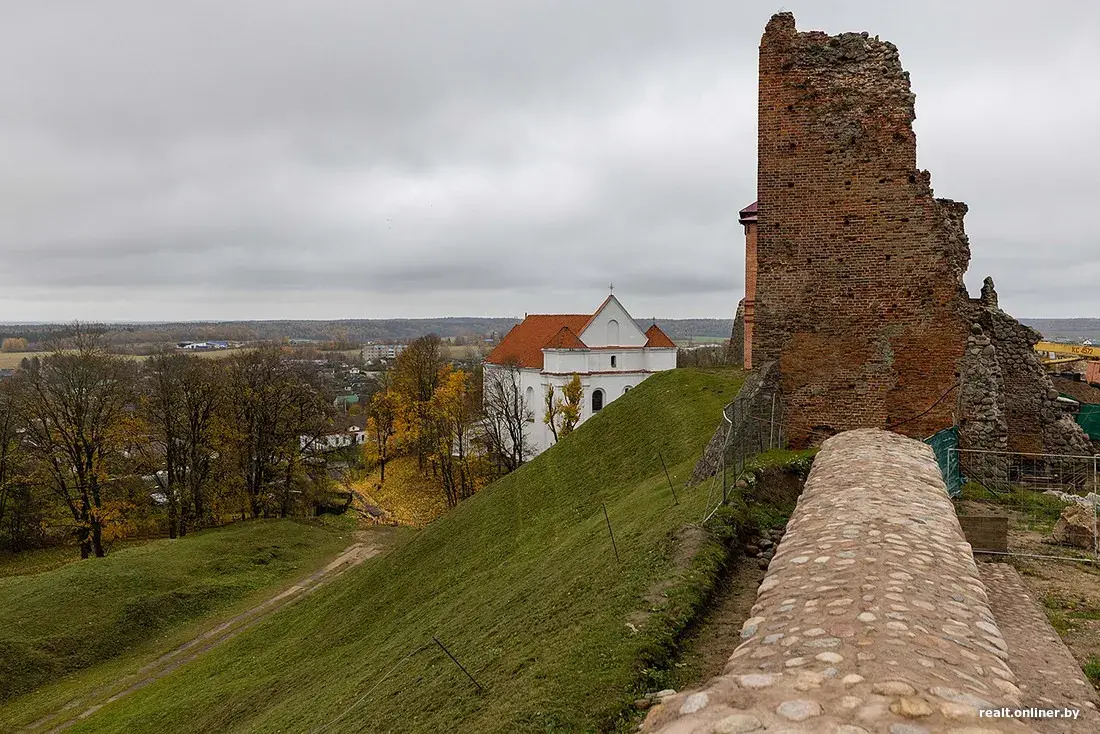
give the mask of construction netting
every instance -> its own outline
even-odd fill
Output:
[[[958,448],[958,428],[953,426],[940,431],[924,440],[933,448],[938,464],[947,487],[949,496],[958,498],[962,489],[962,479],[959,471],[958,463],[951,451]]]
[[[1092,440],[1100,440],[1100,405],[1081,403],[1079,411],[1076,417],[1076,421]]]

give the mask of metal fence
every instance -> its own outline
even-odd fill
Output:
[[[1077,494],[1084,494],[1098,491],[1100,456],[1046,454],[951,448],[948,451],[948,468],[949,476],[957,477],[959,481],[974,481],[993,491],[1004,492],[1024,488],[1040,491],[1052,490]]]
[[[776,392],[743,391],[723,409],[723,424],[725,428],[725,436],[718,473],[720,480],[713,485],[708,495],[705,511],[704,521],[710,517],[718,507],[725,503],[739,481],[745,474],[748,463],[751,458],[769,450],[784,448],[786,444],[786,433],[783,420],[783,407],[781,396]],[[720,497],[717,491],[720,486]]]
[[[958,501],[960,518],[966,528],[968,518],[1005,518],[1005,537],[998,543],[991,538],[970,539],[976,551],[993,551],[1019,555],[1046,555],[1069,558],[1086,557],[1100,559],[1097,516],[1100,497],[1100,456],[1068,455],[948,448],[945,480],[963,489]],[[1063,522],[1059,522],[1067,506],[1080,506]],[[1000,546],[988,549],[983,544]]]

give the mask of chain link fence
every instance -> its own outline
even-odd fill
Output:
[[[748,462],[751,458],[767,451],[786,447],[786,431],[783,419],[783,405],[779,392],[743,391],[723,409],[723,422],[725,434],[718,473],[719,481],[715,482],[708,491],[704,522],[727,500],[739,481],[744,476]]]
[[[1100,497],[1100,457],[951,448],[947,452],[946,482],[962,488],[957,500],[960,520],[976,552],[1100,559],[1100,538],[1098,534],[1098,501]]]

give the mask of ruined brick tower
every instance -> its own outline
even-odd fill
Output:
[[[817,443],[831,433],[858,427],[883,427],[921,438],[955,424],[974,447],[1026,450],[1085,449],[1084,434],[1051,403],[1051,385],[1030,347],[1039,336],[999,310],[991,285],[982,299],[969,299],[963,280],[971,253],[963,227],[966,205],[933,196],[928,172],[916,169],[915,99],[895,45],[864,33],[797,32],[792,14],[780,12],[768,23],[760,45],[759,78],[758,203],[741,213],[746,229],[746,297],[735,333],[743,329],[745,366],[776,365],[793,444]]]
[[[955,363],[962,356],[969,328],[968,298],[962,278],[970,258],[961,222],[966,206],[933,198],[927,173],[916,170],[914,96],[893,44],[860,34],[797,33],[793,16],[782,12],[769,21],[760,48],[757,275],[752,353],[753,362],[777,360],[791,421],[831,432],[863,425],[885,426],[908,420],[906,434],[927,435],[951,423],[952,402],[946,399],[921,418],[914,418],[956,383]]]

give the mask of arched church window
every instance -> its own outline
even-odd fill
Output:
[[[604,403],[604,391],[600,389],[593,390],[591,404],[593,413],[600,411],[603,407]]]
[[[619,323],[613,319],[607,322],[607,345],[617,345],[619,338]]]
[[[525,409],[532,412],[530,417],[528,418],[528,422],[534,422],[533,412],[534,400],[534,388],[529,386],[526,390],[525,395]]]
[[[632,386],[628,385],[624,387],[623,392],[624,395],[631,390]]]
[[[613,354],[610,359],[611,359],[611,367],[616,369],[617,365],[617,357]]]

